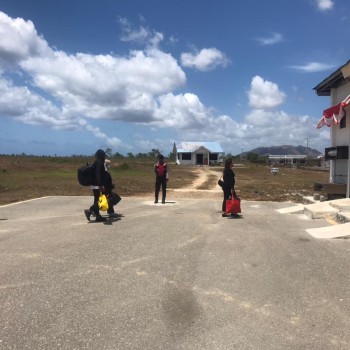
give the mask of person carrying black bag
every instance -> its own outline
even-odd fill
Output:
[[[120,202],[121,198],[117,193],[113,192],[113,189],[115,189],[115,184],[114,184],[109,170],[111,166],[111,161],[107,159],[106,159],[104,164],[105,168],[104,187],[104,194],[106,195],[108,202],[108,207],[107,212],[110,218],[114,218],[119,216],[118,215],[114,210],[114,206],[118,204]]]
[[[226,159],[225,163],[225,167],[223,173],[223,184],[222,186],[224,197],[222,205],[222,217],[226,217],[231,215],[230,214],[226,214],[226,200],[231,198],[232,195],[235,198],[237,198],[236,193],[234,188],[235,184],[235,174],[232,169],[233,165],[233,163],[232,159]]]
[[[104,164],[106,156],[105,152],[101,149],[98,149],[95,154],[96,159],[92,165],[93,177],[93,184],[89,187],[93,190],[94,200],[93,205],[88,209],[84,210],[84,213],[88,221],[90,221],[90,217],[93,215],[96,217],[95,222],[102,222],[106,221],[106,218],[101,216],[99,210],[99,204],[98,206],[99,201],[100,193],[104,191],[105,168]]]

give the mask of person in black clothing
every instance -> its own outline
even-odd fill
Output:
[[[153,203],[158,203],[158,198],[160,190],[160,187],[162,187],[162,204],[165,204],[166,195],[166,191],[168,179],[168,168],[167,163],[164,162],[164,156],[160,154],[158,157],[158,161],[154,166],[154,170],[156,175],[155,190],[155,202]]]
[[[226,159],[225,163],[225,167],[223,173],[223,186],[222,186],[224,197],[222,205],[222,216],[225,217],[230,215],[225,213],[226,209],[226,200],[231,198],[233,195],[236,199],[236,194],[234,189],[235,183],[235,174],[232,169],[233,165],[233,163],[232,159]]]
[[[89,222],[92,214],[96,217],[96,222],[102,222],[107,220],[100,215],[98,201],[99,203],[99,197],[101,192],[104,192],[104,187],[105,169],[104,164],[106,156],[105,152],[99,148],[95,154],[96,159],[92,165],[93,172],[93,176],[94,180],[92,185],[89,187],[93,190],[94,200],[93,205],[88,209],[84,210],[85,215]]]
[[[121,199],[121,197],[116,193],[112,191],[115,187],[111,175],[109,171],[111,165],[111,161],[107,159],[106,159],[104,164],[105,168],[104,187],[104,194],[106,195],[108,202],[108,208],[107,212],[110,218],[111,217],[118,217],[118,215],[114,210],[114,205],[118,204]]]

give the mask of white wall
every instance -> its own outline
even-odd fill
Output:
[[[179,160],[179,164],[182,165],[192,165],[193,163],[193,161],[191,160]]]
[[[332,140],[332,147],[337,146],[342,146],[349,145],[349,139],[350,117],[350,111],[348,108],[347,115],[348,113],[347,119],[347,123],[346,128],[340,129],[340,126],[332,126],[331,130],[332,136],[331,134]],[[350,93],[350,81],[336,89],[332,90],[331,102],[333,106],[334,105],[339,103],[343,101]]]
[[[342,102],[350,93],[350,82],[348,82],[343,85],[332,91],[332,94],[333,104],[336,104]]]
[[[337,159],[339,160],[334,161],[334,183],[345,184],[347,183],[347,169],[348,163],[347,165],[347,160]]]
[[[199,149],[192,153],[191,156],[191,160],[182,160],[182,156],[181,154],[177,154],[178,164],[185,165],[193,165],[197,164],[197,154],[202,154],[203,156],[203,163],[201,164],[205,164],[205,158],[206,160],[207,158],[207,162],[206,164],[209,164],[209,152],[207,149],[203,148],[199,148]]]
[[[180,153],[181,154],[177,154],[177,163],[181,165],[192,165],[193,163],[193,153],[191,156],[191,160],[182,160],[182,154]]]
[[[332,125],[331,130],[331,147],[340,146],[350,146],[350,108],[348,108],[347,111],[346,127],[341,129],[340,129],[339,125]],[[347,184],[348,182],[349,160],[339,160],[332,160],[330,170],[330,182],[332,183]],[[334,105],[339,103],[343,101],[350,93],[350,82],[348,82],[341,86],[336,89],[332,89],[331,96],[331,104]]]

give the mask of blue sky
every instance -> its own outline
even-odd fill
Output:
[[[77,154],[91,155],[99,148],[111,148],[113,153],[144,152],[159,148],[165,155],[171,151],[174,142],[187,141],[218,141],[226,153],[236,154],[262,146],[303,145],[323,151],[329,144],[329,128],[315,129],[324,109],[330,105],[330,97],[318,97],[312,88],[350,59],[348,40],[350,32],[350,4],[348,0],[223,0],[219,1],[187,0],[168,1],[160,0],[0,0],[0,154],[68,155]]]

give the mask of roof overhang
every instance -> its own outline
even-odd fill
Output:
[[[214,142],[181,142],[178,148],[175,146],[177,153],[193,153],[197,151],[203,147],[206,150],[210,153],[223,153],[223,151],[221,147],[218,143]]]
[[[316,92],[318,96],[330,96],[331,94],[331,90],[332,88],[336,88],[342,85],[346,82],[350,80],[350,59],[348,62],[339,68],[334,72],[326,78],[323,81],[313,88]]]
[[[177,153],[194,153],[202,151],[202,152],[205,151],[210,153],[214,153],[210,151],[210,150],[203,146],[200,146],[195,148],[189,149],[179,149],[178,148]]]
[[[342,73],[344,78],[345,79],[350,77],[350,63],[346,65],[341,68]]]

